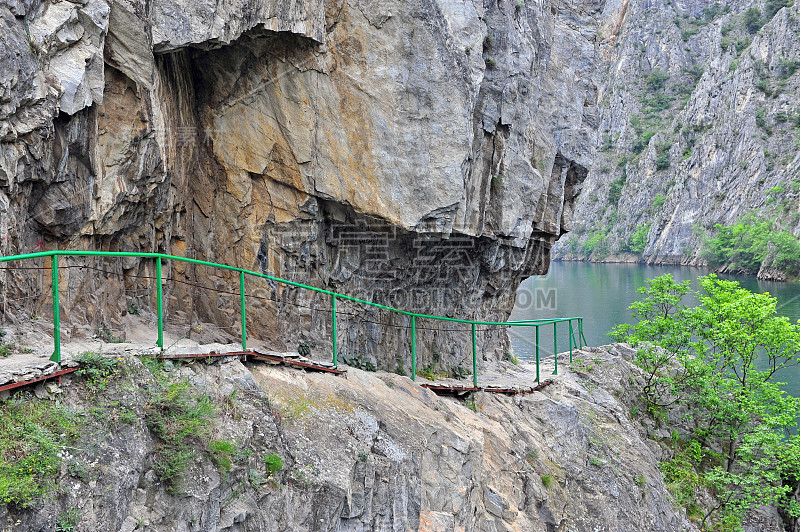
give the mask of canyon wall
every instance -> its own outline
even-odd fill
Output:
[[[553,253],[557,258],[695,265],[706,263],[701,255],[702,238],[714,235],[714,224],[729,226],[753,212],[761,220],[776,220],[776,228],[798,236],[800,224],[797,136],[800,38],[800,5],[786,0],[717,2],[708,0],[680,2],[653,2],[645,0],[621,0],[606,3],[599,34],[605,73],[599,86],[600,129],[598,151],[576,209],[575,233],[557,245]],[[760,276],[782,278],[767,258]]]
[[[596,51],[601,0],[508,2],[317,0],[290,2],[243,0],[222,6],[200,0],[146,2],[133,0],[19,1],[0,6],[6,36],[0,68],[0,250],[4,255],[55,249],[161,252],[235,265],[415,311],[459,317],[504,320],[513,306],[515,290],[524,277],[547,272],[551,245],[572,226],[573,207],[592,159],[598,117]],[[130,310],[154,308],[153,260],[62,259],[62,288],[67,338],[120,327],[119,316]],[[330,300],[279,285],[247,280],[249,334],[277,348],[295,349],[300,341],[326,347],[330,340]],[[187,330],[199,322],[213,322],[233,333],[238,329],[238,278],[203,267],[166,263],[167,326]],[[340,331],[344,354],[367,356],[387,366],[409,349],[408,320],[344,304],[340,312],[351,320]],[[452,363],[462,359],[467,332],[421,325],[421,357],[445,354]],[[49,275],[45,270],[2,271],[6,299],[47,292]],[[510,347],[504,331],[481,333],[482,352],[496,356]],[[11,321],[48,312],[47,305],[26,300],[5,311]]]

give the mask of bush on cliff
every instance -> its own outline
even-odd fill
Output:
[[[715,275],[699,278],[700,291],[693,291],[689,281],[676,283],[669,274],[651,280],[639,291],[645,296],[630,307],[637,323],[617,326],[610,334],[616,339],[639,346],[635,363],[645,371],[641,397],[654,409],[673,412],[672,419],[686,423],[687,435],[680,443],[672,459],[662,464],[662,472],[677,501],[695,511],[704,524],[712,520],[719,529],[738,530],[743,516],[750,510],[763,504],[779,505],[786,519],[796,524],[800,513],[797,496],[800,491],[800,438],[797,434],[800,400],[785,393],[782,383],[774,379],[782,370],[800,364],[800,323],[793,323],[776,313],[777,300],[768,294],[756,294],[742,288],[736,282],[718,279]],[[707,489],[717,500],[711,505],[700,495]],[[697,302],[692,307],[685,302],[690,296]]]

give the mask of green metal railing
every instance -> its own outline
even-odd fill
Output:
[[[473,369],[473,385],[478,387],[476,326],[500,326],[535,327],[536,381],[540,381],[540,328],[553,324],[555,375],[558,370],[558,358],[557,327],[559,323],[568,323],[568,336],[571,363],[573,348],[583,348],[586,342],[583,332],[583,317],[530,320],[505,322],[476,321],[422,314],[402,310],[323,289],[236,267],[195,259],[156,253],[81,251],[63,250],[0,257],[0,263],[46,257],[50,257],[53,299],[54,351],[51,360],[61,363],[60,311],[58,281],[58,258],[67,256],[116,258],[123,257],[152,258],[156,260],[156,304],[158,327],[157,346],[164,350],[164,322],[162,260],[171,260],[214,267],[239,273],[240,291],[241,343],[243,349],[247,349],[246,311],[245,298],[245,276],[248,275],[286,285],[296,287],[331,296],[332,336],[332,364],[338,367],[337,322],[337,300],[340,299],[374,307],[409,317],[411,333],[412,381],[416,379],[417,355],[416,339],[417,335],[416,319],[425,319],[466,324],[471,326]],[[573,323],[577,322],[577,336]]]

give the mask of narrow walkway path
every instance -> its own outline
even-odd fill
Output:
[[[336,376],[345,374],[348,368],[345,364],[335,367],[331,363],[314,360],[292,352],[285,353],[256,349],[242,350],[240,344],[201,344],[184,339],[175,342],[162,353],[157,346],[132,343],[108,343],[97,341],[76,342],[67,349],[60,365],[49,360],[47,352],[14,354],[0,359],[0,393],[8,394],[10,390],[63,376],[80,368],[75,359],[78,354],[87,351],[100,352],[109,357],[141,356],[173,360],[192,360],[236,356],[252,361],[256,361],[310,371],[329,373]],[[540,382],[536,381],[536,364],[522,362],[517,365],[505,362],[497,362],[480,372],[477,389],[473,384],[471,375],[462,379],[446,378],[430,380],[418,375],[416,383],[439,394],[460,396],[479,391],[516,395],[524,395],[538,390],[553,382],[554,358],[550,357],[540,360]],[[569,359],[569,352],[559,354],[560,363],[566,366]]]

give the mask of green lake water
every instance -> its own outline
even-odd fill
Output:
[[[610,344],[607,334],[617,323],[632,322],[628,306],[639,297],[637,289],[645,284],[645,280],[669,273],[678,281],[693,280],[708,273],[705,269],[674,266],[647,266],[635,264],[613,264],[574,262],[552,262],[549,275],[529,278],[522,283],[517,295],[517,305],[511,315],[512,320],[583,316],[584,320],[584,334],[590,346]],[[778,299],[778,313],[788,317],[794,322],[800,319],[800,282],[782,283],[758,281],[754,276],[720,276],[738,281],[743,287],[756,292],[768,292]],[[533,328],[512,328],[511,335],[515,353],[522,359],[535,358],[535,336]],[[795,367],[778,374],[779,379],[788,383],[787,392],[800,397],[800,367]],[[540,352],[543,357],[553,353],[553,338],[552,325],[540,330]],[[568,351],[566,324],[559,324],[558,352]]]

